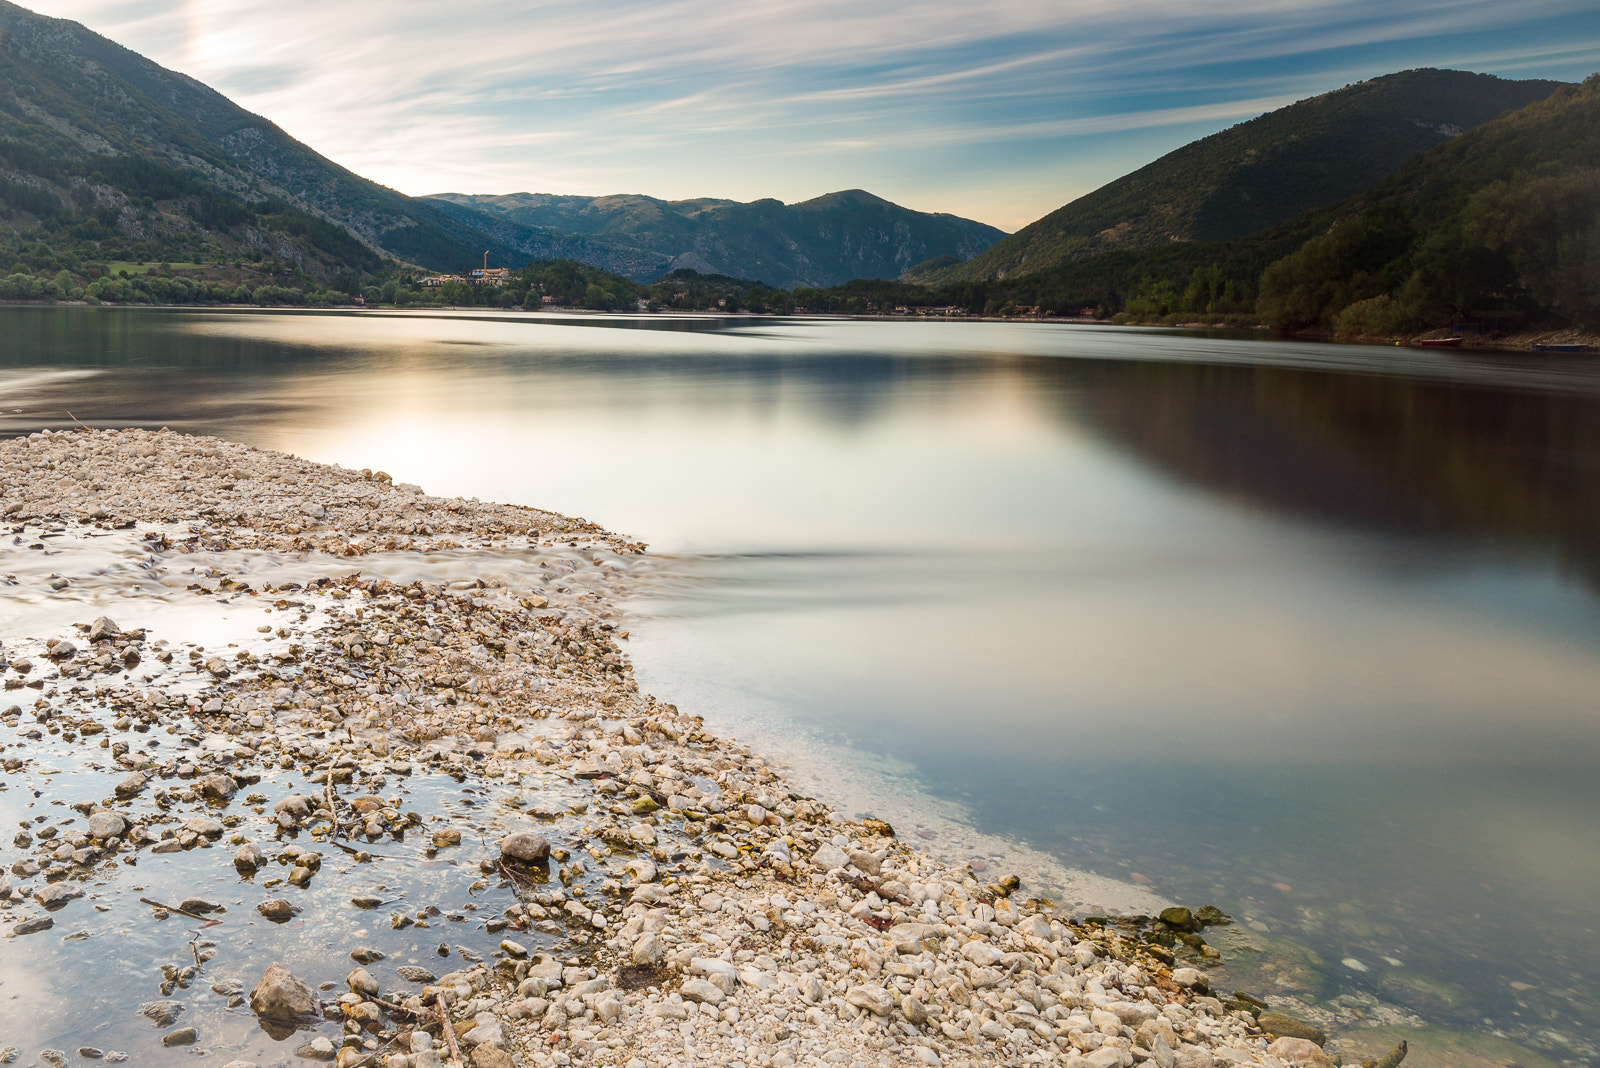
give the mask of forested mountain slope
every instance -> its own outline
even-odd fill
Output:
[[[1380,77],[1307,99],[1191,143],[1043,217],[965,263],[912,274],[908,280],[939,284],[1041,272],[1063,263],[1116,251],[1134,251],[1177,242],[1226,240],[1247,235],[1372,188],[1413,157],[1491,119],[1548,96],[1563,83],[1548,81],[1507,81],[1487,75],[1447,70],[1413,70]]]
[[[437,269],[460,269],[482,258],[484,237],[427,201],[413,199],[354,175],[190,77],[166,69],[70,21],[48,18],[0,0],[0,214],[0,239],[18,243],[48,232],[51,246],[83,245],[105,259],[167,259],[272,256],[312,271],[370,270],[382,253]]]

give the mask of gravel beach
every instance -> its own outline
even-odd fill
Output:
[[[162,432],[71,430],[0,442],[0,595],[15,598],[0,648],[0,787],[28,813],[0,844],[0,930],[12,958],[44,940],[116,938],[97,922],[198,924],[182,958],[150,971],[126,1000],[149,1050],[104,1048],[86,1017],[80,1046],[41,1047],[20,1019],[0,1019],[0,1062],[38,1064],[182,1056],[231,1067],[310,1060],[400,1068],[452,1065],[1093,1065],[1097,1068],[1339,1064],[1323,1033],[1249,993],[1210,989],[1206,931],[1231,921],[1210,907],[1103,919],[1053,903],[1031,880],[952,864],[912,847],[881,820],[851,818],[798,791],[758,753],[712,736],[701,719],[637,689],[615,594],[645,547],[586,522],[535,509],[434,497],[379,472],[346,470],[226,441]],[[321,912],[330,917],[317,954],[273,960],[270,939]],[[163,865],[199,886],[193,895],[155,889]],[[32,807],[69,779],[84,785],[45,816]]]

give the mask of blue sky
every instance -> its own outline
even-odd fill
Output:
[[[1593,0],[1423,0],[1234,0],[925,0],[921,2],[662,0],[577,4],[515,0],[471,5],[422,0],[358,3],[301,0],[33,0],[33,10],[81,22],[160,63],[199,78],[350,169],[407,193],[515,191],[797,200],[856,186],[919,210],[955,212],[1011,230],[1197,137],[1308,96],[1394,70],[1430,66],[1576,81],[1600,69],[1600,5]]]

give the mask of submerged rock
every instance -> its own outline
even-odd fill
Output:
[[[1262,1031],[1275,1036],[1304,1039],[1312,1042],[1319,1046],[1324,1046],[1328,1038],[1323,1031],[1310,1024],[1278,1012],[1262,1012],[1256,1021]]]
[[[140,1006],[139,1012],[148,1018],[159,1027],[169,1027],[177,1021],[185,1009],[184,1003],[177,1001],[168,1000],[149,1003]]]

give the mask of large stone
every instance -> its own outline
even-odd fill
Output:
[[[472,1061],[476,1068],[514,1068],[515,1063],[509,1053],[495,1046],[488,1044],[478,1045],[472,1052]]]
[[[686,1000],[698,1002],[715,1006],[720,1005],[726,996],[720,988],[705,979],[697,978],[692,978],[683,982],[680,992],[682,997]]]
[[[198,1041],[199,1036],[197,1028],[190,1026],[171,1032],[163,1036],[163,1045],[168,1047],[192,1045]]]
[[[249,1002],[251,1009],[260,1016],[270,1019],[287,1020],[315,1014],[317,1006],[317,1000],[310,986],[279,963],[274,962],[267,969],[250,995]]]
[[[122,632],[116,623],[107,617],[101,616],[94,620],[90,627],[87,637],[90,642],[94,643],[119,636]]]
[[[199,788],[202,795],[213,800],[226,800],[230,798],[237,792],[238,786],[234,779],[225,774],[217,773],[208,776],[200,782]]]
[[[713,983],[726,994],[732,994],[736,988],[738,975],[736,967],[731,963],[715,958],[693,958],[690,963],[691,974],[703,977]]]
[[[364,968],[358,967],[349,973],[347,977],[347,984],[351,992],[371,997],[376,996],[379,992],[380,987],[378,981]]]
[[[462,1043],[472,1046],[489,1046],[504,1049],[506,1042],[501,1021],[491,1012],[480,1012],[475,1017],[475,1026],[461,1035]]]
[[[530,863],[545,862],[551,855],[551,845],[545,838],[530,832],[516,832],[501,838],[500,845],[502,856],[519,862]]]
[[[1280,1058],[1296,1068],[1332,1068],[1333,1063],[1317,1043],[1301,1038],[1283,1037],[1277,1039],[1268,1046],[1268,1052]]]
[[[1177,906],[1162,910],[1159,915],[1159,920],[1175,930],[1186,932],[1196,931],[1200,929],[1200,925],[1196,921],[1188,908]]]
[[[337,1048],[328,1036],[316,1036],[295,1050],[295,1055],[302,1058],[320,1060],[331,1060],[336,1056]]]
[[[1001,950],[980,939],[975,939],[960,947],[960,955],[972,963],[980,967],[987,968],[999,963],[1004,955]]]
[[[69,901],[84,896],[84,891],[76,886],[62,882],[58,882],[44,887],[35,893],[35,900],[45,909],[53,911],[64,907]]]
[[[631,953],[631,957],[634,964],[640,966],[652,965],[660,961],[664,954],[664,947],[655,933],[647,932],[635,942]]]
[[[811,859],[813,864],[821,870],[830,871],[847,867],[851,859],[839,848],[831,844],[825,844],[816,850]]]
[[[267,864],[265,854],[255,844],[247,844],[240,847],[234,856],[233,861],[235,868],[243,874],[252,873]]]
[[[169,1027],[177,1021],[185,1009],[184,1004],[178,1001],[169,1000],[142,1004],[139,1009],[140,1013],[148,1018],[158,1027]]]
[[[266,901],[257,906],[258,913],[268,920],[275,923],[285,923],[292,919],[298,911],[297,907],[285,899],[279,898]]]
[[[274,806],[274,815],[287,815],[295,819],[303,819],[311,814],[312,808],[310,800],[304,794],[291,794],[279,800]]]
[[[845,999],[850,1004],[869,1011],[880,1016],[887,1016],[893,1009],[895,1002],[893,996],[883,987],[868,985],[861,985],[850,988]]]
[[[107,811],[92,813],[88,821],[88,832],[92,838],[103,840],[122,836],[126,832],[128,825],[127,821],[118,813]]]
[[[141,772],[135,771],[124,778],[114,789],[115,795],[120,799],[129,799],[140,793],[148,782],[148,776]]]
[[[879,874],[881,869],[881,859],[875,854],[859,849],[854,849],[848,852],[848,861],[865,874],[875,876]]]
[[[221,823],[214,819],[207,817],[195,817],[186,821],[183,825],[183,829],[209,838],[218,838],[223,834],[225,829]]]

